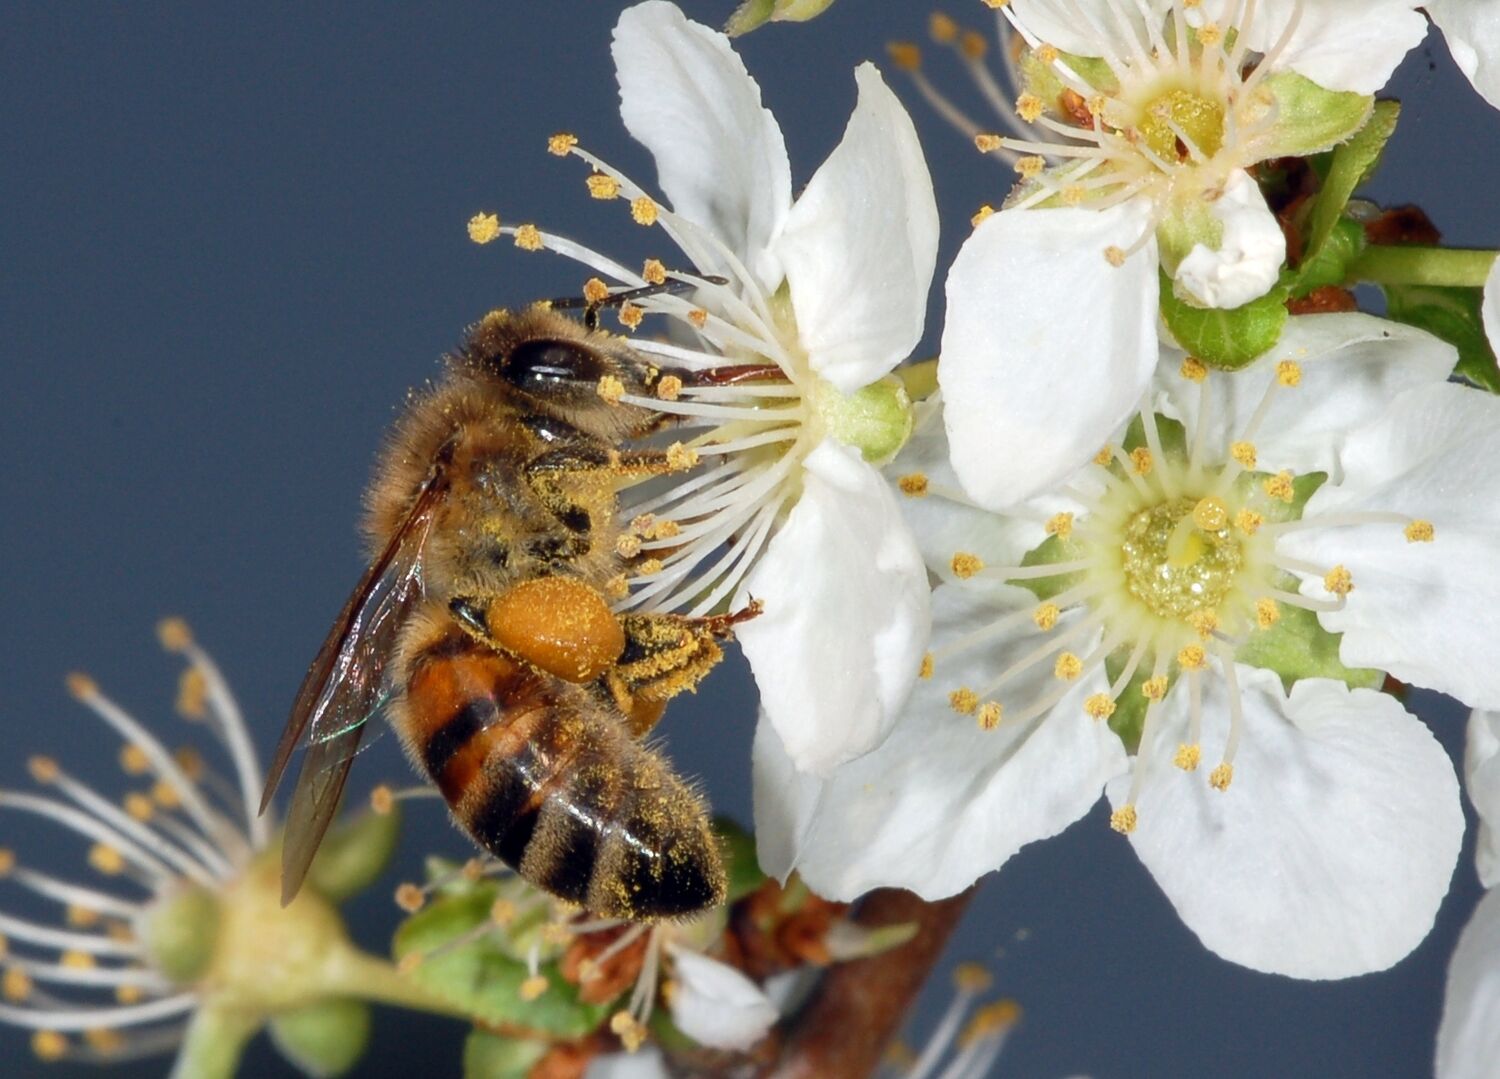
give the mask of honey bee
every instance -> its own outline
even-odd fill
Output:
[[[600,390],[605,385],[650,400],[663,377],[694,378],[660,368],[597,325],[599,307],[682,285],[672,281],[590,302],[581,322],[560,312],[566,301],[542,302],[517,313],[496,310],[472,327],[435,387],[414,395],[387,441],[366,500],[373,561],[349,597],[301,685],[268,775],[263,812],[301,742],[307,747],[291,803],[283,852],[283,900],[295,897],[335,812],[367,721],[384,703],[409,759],[436,784],[461,828],[533,884],[604,916],[639,920],[684,915],[722,902],[726,879],[702,798],[641,741],[674,695],[694,686],[723,655],[718,643],[757,608],[715,617],[613,613],[605,592],[623,582],[617,517],[622,486],[686,467],[682,452],[624,446],[663,427],[670,417]]]

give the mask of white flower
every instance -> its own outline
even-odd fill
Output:
[[[1448,971],[1443,1013],[1437,1037],[1435,1072],[1437,1079],[1490,1079],[1500,1056],[1500,887],[1500,838],[1495,830],[1500,826],[1500,713],[1477,710],[1470,716],[1465,758],[1466,788],[1480,821],[1475,863],[1481,883],[1490,890],[1481,900],[1458,941]]]
[[[1286,253],[1282,231],[1247,169],[1267,159],[1322,151],[1354,134],[1369,115],[1373,93],[1425,31],[1425,21],[1406,0],[1261,0],[1257,3],[1101,0],[1020,0],[1000,6],[1002,38],[1016,34],[1028,48],[1017,62],[1003,40],[1014,109],[967,36],[938,23],[936,37],[955,42],[981,88],[1000,109],[1011,135],[977,134],[977,145],[1010,161],[1023,178],[1000,212],[983,216],[949,273],[940,380],[948,396],[948,433],[961,462],[983,453],[1020,456],[1006,481],[983,485],[962,462],[958,474],[971,496],[994,509],[1022,501],[1061,478],[1030,466],[1037,457],[1066,458],[1127,417],[1145,389],[1156,359],[1160,269],[1170,275],[1177,297],[1196,306],[1235,308],[1265,295],[1276,284]],[[1015,383],[1047,390],[1047,415],[1018,411]],[[916,73],[924,93],[966,132],[973,126]],[[913,55],[897,49],[896,56],[914,69]]]
[[[823,782],[792,775],[772,731],[757,732],[757,830],[767,871],[797,870],[821,894],[848,899],[878,885],[906,886],[931,899],[956,892],[1030,842],[1055,834],[1085,813],[1107,786],[1114,828],[1125,833],[1189,927],[1215,952],[1252,968],[1308,978],[1343,977],[1390,966],[1424,938],[1448,885],[1464,828],[1452,766],[1424,725],[1378,688],[1381,671],[1485,705],[1500,700],[1500,672],[1488,656],[1500,627],[1500,492],[1487,464],[1500,450],[1500,400],[1444,381],[1456,361],[1452,348],[1423,333],[1359,314],[1294,317],[1278,350],[1237,375],[1214,374],[1176,352],[1182,373],[1163,373],[1130,437],[1008,517],[968,503],[948,469],[935,422],[895,463],[927,555],[949,582],[936,591],[931,679],[920,683],[908,712],[884,746]]]
[[[1500,0],[1426,0],[1423,6],[1443,35],[1456,64],[1478,91],[1491,105],[1500,108]]]
[[[928,630],[927,576],[893,499],[871,461],[889,459],[910,431],[909,401],[891,371],[919,341],[936,254],[937,220],[931,182],[910,120],[871,64],[855,70],[859,99],[842,140],[795,201],[782,134],[724,35],[686,19],[673,4],[653,0],[625,10],[614,33],[624,123],[653,153],[670,210],[564,135],[553,139],[553,149],[581,156],[596,168],[589,185],[595,196],[628,198],[638,222],[658,224],[691,261],[697,273],[675,273],[655,260],[639,275],[581,246],[527,227],[490,230],[576,258],[626,288],[675,278],[698,286],[692,295],[654,295],[631,307],[632,327],[642,313],[667,316],[679,342],[636,337],[632,346],[684,374],[663,398],[641,402],[679,417],[688,430],[683,463],[703,462],[700,470],[668,489],[636,500],[631,592],[621,607],[705,613],[726,602],[762,601],[763,613],[737,631],[760,687],[764,709],[804,769],[824,771],[877,745],[891,726],[913,680]]]
[[[673,952],[675,987],[668,1001],[674,1024],[684,1033],[702,1045],[718,1049],[745,1051],[761,1039],[778,1017],[777,1009],[762,990],[735,968],[686,949],[678,949]]]

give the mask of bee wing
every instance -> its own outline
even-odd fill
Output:
[[[270,767],[261,806],[264,814],[299,744],[307,746],[288,814],[283,850],[283,903],[296,895],[338,806],[365,724],[383,701],[385,667],[406,612],[422,597],[421,555],[438,505],[447,487],[444,463],[441,459],[414,501],[408,516],[352,592],[303,680]]]

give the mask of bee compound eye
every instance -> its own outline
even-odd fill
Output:
[[[571,343],[548,340],[533,340],[524,342],[515,347],[503,361],[500,368],[501,376],[526,392],[544,396],[582,392],[596,393],[598,380],[605,374],[604,366],[592,352]]]

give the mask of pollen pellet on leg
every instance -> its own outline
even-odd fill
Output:
[[[580,684],[594,680],[617,660],[626,646],[623,628],[600,592],[583,581],[562,577],[545,577],[522,582],[494,599],[486,610],[486,627],[496,643],[550,674]]]

